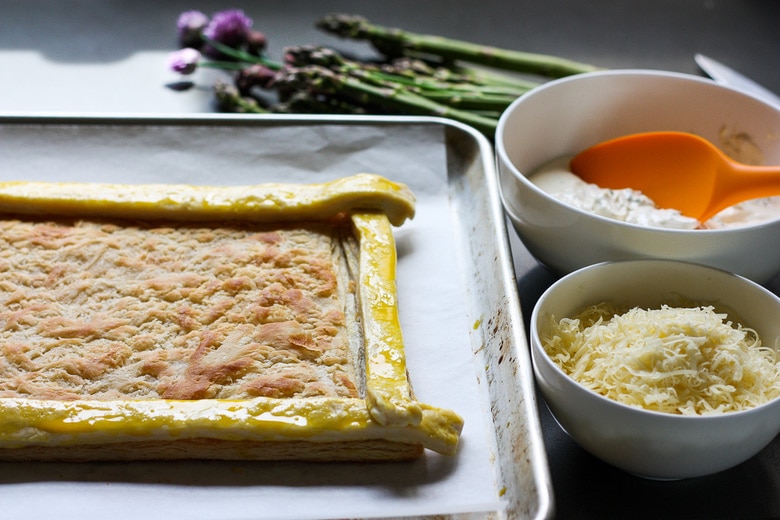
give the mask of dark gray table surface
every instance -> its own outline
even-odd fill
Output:
[[[121,0],[87,1],[30,0],[26,1],[0,0],[0,111],[83,111],[85,106],[100,111],[207,110],[206,106],[190,106],[173,97],[158,79],[128,74],[122,64],[136,53],[170,51],[175,47],[174,26],[178,13],[189,8],[211,12],[229,7],[243,8],[255,21],[255,27],[268,34],[270,52],[278,57],[285,45],[317,43],[354,48],[314,29],[314,21],[328,12],[359,13],[378,23],[424,33],[436,34],[497,46],[561,56],[608,68],[650,68],[700,74],[692,56],[699,51],[730,65],[780,94],[780,0],[643,0],[433,1],[399,0],[392,2],[286,0],[277,2],[249,0],[228,3],[202,0],[157,2]],[[540,412],[553,484],[557,518],[712,518],[757,519],[780,518],[780,437],[751,461],[711,477],[671,482],[656,482],[629,476],[598,461],[574,444],[554,421],[541,401]],[[555,278],[536,263],[513,237],[520,296],[526,317],[540,294]],[[83,76],[68,76],[67,70],[83,71]],[[778,291],[778,279],[770,287]]]

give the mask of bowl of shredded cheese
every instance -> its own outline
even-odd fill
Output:
[[[780,298],[763,287],[739,275],[699,264],[666,260],[629,260],[601,263],[582,268],[558,280],[539,298],[531,317],[531,346],[534,371],[541,391],[555,419],[574,440],[593,455],[632,474],[655,479],[677,479],[697,477],[723,471],[751,458],[780,434]]]
[[[634,133],[664,130],[690,132],[709,140],[738,162],[755,165],[780,165],[780,108],[753,96],[694,75],[648,70],[606,70],[566,77],[546,83],[517,99],[504,111],[498,123],[495,144],[501,198],[508,217],[525,246],[536,259],[560,275],[595,263],[614,260],[660,258],[695,262],[727,270],[765,284],[780,273],[780,196],[749,200],[726,209],[704,223],[682,214],[674,208],[659,207],[643,193],[630,189],[608,189],[587,183],[570,171],[569,160],[579,152],[602,141]]]

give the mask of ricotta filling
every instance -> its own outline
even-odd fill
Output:
[[[607,189],[585,181],[570,171],[568,164],[572,157],[564,157],[552,161],[527,177],[535,185],[550,195],[563,202],[584,211],[604,217],[648,227],[675,229],[717,229],[741,227],[763,223],[780,217],[780,197],[771,197],[749,200],[725,209],[704,223],[700,223],[697,219],[685,216],[675,209],[660,208],[648,197],[639,191],[631,189]]]

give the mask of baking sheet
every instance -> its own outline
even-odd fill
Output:
[[[116,518],[160,517],[215,518],[334,518],[457,515],[524,518],[549,516],[550,492],[527,354],[502,216],[495,186],[491,152],[482,138],[462,126],[426,118],[323,118],[259,116],[144,117],[119,115],[87,118],[8,116],[0,119],[0,180],[14,180],[237,185],[265,182],[320,182],[360,172],[372,172],[409,185],[418,197],[416,219],[397,229],[399,306],[411,378],[418,400],[457,411],[465,420],[461,448],[454,459],[430,453],[410,464],[334,464],[203,462],[103,464],[0,464],[0,498],[4,514],[14,518],[41,518],[57,511],[59,517],[98,518],[110,513]]]

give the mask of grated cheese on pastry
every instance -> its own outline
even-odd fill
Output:
[[[126,225],[104,222],[29,221],[1,220],[0,225],[0,271],[2,275],[0,318],[0,397],[29,397],[43,399],[183,399],[273,397],[357,397],[357,383],[345,329],[345,315],[337,279],[339,238],[327,225],[284,227],[254,226]]]

